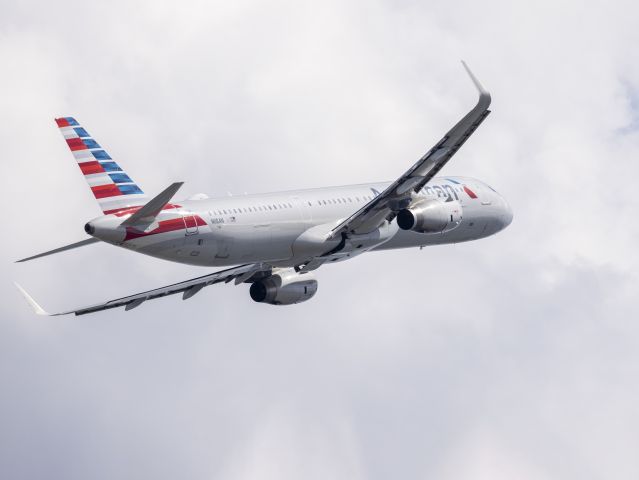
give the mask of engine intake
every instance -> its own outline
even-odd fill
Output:
[[[275,305],[288,305],[300,303],[308,300],[314,296],[318,287],[318,283],[311,273],[299,274],[292,269],[280,271],[270,276],[252,283],[250,290],[250,296],[256,302],[265,303]]]
[[[400,228],[404,230],[410,230],[421,233],[442,233],[454,229],[461,223],[462,217],[462,206],[457,202],[443,202],[432,199],[419,201],[408,208],[399,211],[397,215],[397,223]]]

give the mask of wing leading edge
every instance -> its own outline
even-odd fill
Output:
[[[57,313],[49,313],[38,304],[18,283],[15,284],[37,315],[55,316],[71,314],[81,315],[124,306],[126,311],[132,309],[147,301],[183,292],[183,299],[185,300],[191,297],[207,286],[223,282],[228,283],[234,279],[236,285],[245,281],[262,272],[271,272],[271,266],[260,263],[246,264],[170,285],[124,297],[108,301],[104,303]]]
[[[433,147],[424,155],[408,170],[379,195],[330,231],[328,238],[334,238],[340,234],[355,233],[367,233],[376,229],[385,221],[391,221],[400,209],[405,208],[410,201],[412,193],[420,191],[441,169],[447,163],[490,113],[491,96],[483,87],[470,70],[464,61],[461,62],[479,93],[478,103]]]

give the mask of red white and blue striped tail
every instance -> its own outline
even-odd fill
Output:
[[[105,214],[109,214],[132,207],[144,205],[149,200],[139,187],[120,167],[84,128],[72,117],[63,117],[55,119],[59,128],[78,164],[95,198]]]

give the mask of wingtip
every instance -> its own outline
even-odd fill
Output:
[[[23,296],[37,315],[46,316],[52,315],[42,308],[28,293],[25,289],[21,287],[18,283],[14,281],[13,283]]]
[[[460,60],[464,68],[474,84],[478,90],[482,93],[488,93],[473,73],[467,64],[464,60]]]
[[[491,99],[491,95],[483,86],[475,76],[468,66],[464,60],[461,60],[461,62],[468,75],[480,94],[480,103],[486,103],[485,109],[489,106]]]

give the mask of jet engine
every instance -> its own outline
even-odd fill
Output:
[[[457,201],[443,202],[433,199],[427,199],[419,201],[405,209],[399,211],[397,215],[397,223],[400,228],[404,230],[411,230],[421,233],[441,233],[449,231],[455,228],[461,223],[462,217],[462,207]]]
[[[254,301],[274,305],[288,305],[300,303],[308,300],[314,296],[318,287],[318,282],[311,273],[300,274],[291,269],[279,271],[263,279],[253,282],[250,288],[250,296]]]

